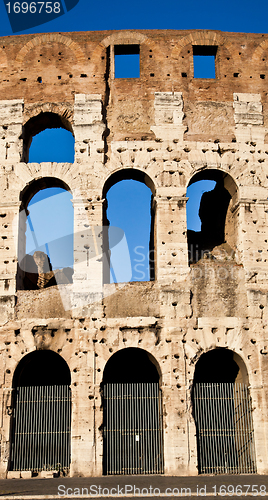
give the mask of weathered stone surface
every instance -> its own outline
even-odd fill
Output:
[[[20,474],[22,479],[30,479],[32,476],[32,471],[24,470],[26,471],[21,471]]]
[[[21,477],[24,472],[10,470],[13,400],[18,363],[31,353],[51,351],[64,359],[70,370],[72,398],[72,426],[70,474],[82,476],[101,475],[103,471],[103,375],[109,359],[120,350],[137,347],[147,352],[157,367],[163,403],[164,452],[164,472],[169,475],[198,474],[198,457],[195,422],[192,405],[192,388],[197,364],[202,355],[217,348],[231,351],[239,369],[238,378],[249,386],[252,403],[257,472],[268,474],[268,356],[268,255],[268,149],[267,138],[268,104],[266,77],[267,63],[262,56],[268,42],[268,35],[227,33],[204,31],[133,31],[25,35],[1,38],[0,125],[0,333],[1,477]],[[123,177],[141,180],[151,189],[153,229],[151,249],[155,264],[151,282],[105,284],[108,264],[105,234],[107,189]],[[26,211],[30,199],[38,190],[51,186],[68,188],[73,194],[74,218],[74,274],[68,282],[59,269],[57,285],[25,291],[25,274],[19,265],[25,252]],[[32,136],[49,127],[64,127],[75,136],[75,163],[27,163],[28,151]],[[188,185],[200,179],[215,179],[218,188],[203,200],[201,212],[202,227],[200,232],[187,231],[186,192]],[[114,78],[114,45],[140,45],[140,78]],[[216,79],[196,79],[193,72],[193,46],[216,47]],[[43,478],[52,472],[42,471]]]

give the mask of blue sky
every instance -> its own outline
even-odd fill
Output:
[[[31,29],[19,32],[15,34],[107,30],[136,29],[209,29],[233,32],[245,32],[266,33],[268,26],[268,3],[263,0],[257,0],[253,3],[248,0],[224,1],[207,0],[186,2],[172,0],[168,0],[164,3],[159,1],[145,1],[127,2],[120,0],[93,2],[89,0],[79,0],[78,4],[70,11],[57,19]],[[130,250],[133,255],[135,245],[143,246],[147,254],[148,240],[144,234],[148,225],[149,217],[148,210],[151,194],[148,188],[136,182],[125,181],[119,185],[113,187],[108,194],[109,211],[108,215],[112,225],[118,225],[125,230]],[[50,131],[34,138],[30,152],[30,161],[72,161],[73,155],[73,141],[67,131],[51,131],[60,134],[63,146],[59,153],[51,146],[49,151],[44,146],[46,141],[45,137]],[[187,193],[190,197],[187,207],[188,227],[200,231],[200,222],[197,214],[200,197],[203,191],[212,188],[211,184],[202,186],[197,193],[195,184],[191,186]],[[56,234],[60,234],[56,228],[54,202],[51,197],[50,221],[44,222],[35,225],[43,228],[37,239],[39,244],[53,239],[53,232],[46,236],[45,225],[53,224]],[[6,1],[0,0],[0,36],[13,35],[5,7]],[[71,206],[69,193],[64,194],[57,191],[61,201],[65,195],[66,202],[56,212],[63,217],[59,223],[67,235],[68,231],[63,222],[68,210],[67,205]],[[141,258],[136,255],[138,267],[133,273],[132,279],[144,279],[148,279],[148,264],[140,262]],[[63,251],[61,257],[53,262],[53,267],[63,267],[70,264],[70,255],[63,258]],[[39,203],[36,203],[37,211],[44,213],[44,193],[38,196]],[[129,211],[130,205],[138,214],[138,222],[136,226]],[[35,221],[34,204],[37,198],[33,198],[31,212],[32,225]],[[28,251],[33,242],[29,236],[28,241]],[[136,233],[133,237],[133,228],[136,228]],[[141,273],[145,273],[142,278]]]

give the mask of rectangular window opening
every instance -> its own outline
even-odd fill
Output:
[[[140,45],[115,45],[114,50],[115,78],[140,78]]]
[[[215,64],[215,59],[217,51],[217,46],[193,46],[193,51],[194,73],[194,78],[216,79]]]

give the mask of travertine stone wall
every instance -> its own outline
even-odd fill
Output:
[[[16,99],[12,100],[1,101],[0,112],[1,126],[2,132],[0,150],[1,159],[5,160],[9,160],[9,162],[19,162],[21,158],[22,146],[22,141],[21,134],[22,130],[23,114],[23,99]]]
[[[257,468],[258,473],[268,473],[268,331],[267,327],[268,311],[268,216],[267,63],[268,35],[227,33],[205,31],[145,31],[77,33],[14,36],[0,39],[0,190],[0,386],[1,422],[0,476],[6,478],[10,464],[13,376],[18,363],[25,355],[38,349],[50,349],[64,358],[71,372],[72,407],[71,475],[102,475],[103,437],[103,413],[101,384],[106,363],[116,351],[132,347],[142,348],[154,357],[161,373],[160,382],[163,400],[164,452],[165,475],[197,474],[196,428],[192,412],[191,392],[196,364],[203,353],[216,348],[227,348],[245,364],[252,402]],[[155,281],[103,285],[104,245],[100,229],[105,221],[105,196],[112,179],[124,178],[124,172],[143,181],[153,190]],[[18,258],[25,247],[25,220],[19,212],[26,209],[31,195],[42,180],[47,185],[53,185],[54,180],[72,192],[74,211],[74,267],[73,284],[32,291],[21,290],[22,277],[18,270]],[[186,209],[186,189],[191,181],[220,176],[231,198],[226,218],[225,243],[211,250],[209,259],[203,258],[190,266],[188,258]],[[73,164],[47,163],[24,163],[23,137],[39,132],[45,113],[54,114],[62,125],[73,133],[75,140],[75,160]],[[136,44],[140,46],[140,78],[114,79],[114,45]],[[217,46],[216,79],[198,79],[193,77],[193,47],[197,46]],[[91,248],[85,247],[84,240],[93,229],[90,234]]]

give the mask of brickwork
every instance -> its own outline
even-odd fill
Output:
[[[204,31],[145,31],[75,33],[13,36],[0,39],[0,242],[0,333],[1,477],[6,477],[10,466],[13,378],[16,367],[24,356],[38,349],[49,349],[61,355],[71,371],[72,406],[71,475],[91,476],[103,474],[103,410],[101,384],[106,363],[115,352],[131,347],[142,348],[153,357],[161,373],[160,380],[163,402],[164,470],[167,475],[193,475],[198,473],[198,456],[191,395],[196,364],[203,353],[220,347],[230,350],[246,369],[247,375],[240,369],[240,378],[249,385],[252,402],[257,472],[268,474],[268,361],[268,302],[268,197],[267,80],[268,35],[227,33]],[[142,179],[151,189],[153,197],[155,281],[103,285],[103,261],[99,249],[90,261],[80,235],[89,227],[101,227],[105,221],[105,197],[112,175],[124,177],[124,170],[129,177]],[[74,283],[36,290],[22,290],[23,277],[18,270],[18,260],[25,250],[25,222],[19,215],[42,180],[47,186],[56,185],[69,189],[73,195],[74,217]],[[203,179],[221,179],[230,198],[222,244],[210,248],[209,258],[189,264],[187,239],[186,190],[190,182]],[[47,163],[26,163],[30,137],[45,128],[59,124],[72,132],[75,138],[75,160],[73,164]],[[114,78],[114,45],[140,45],[140,78]],[[198,79],[193,77],[193,46],[216,47],[216,79]]]

